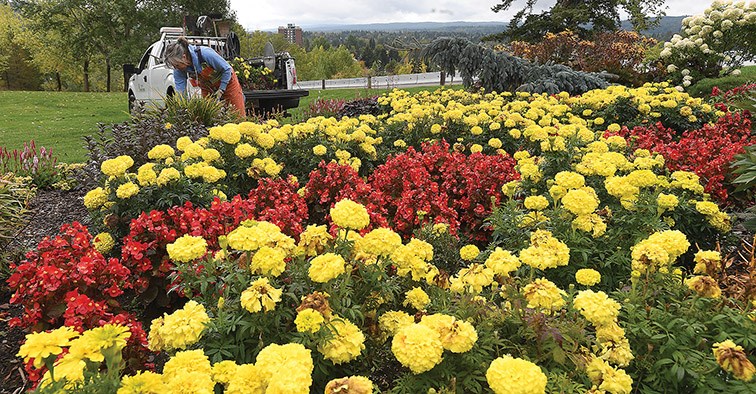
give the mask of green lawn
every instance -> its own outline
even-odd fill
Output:
[[[90,134],[97,130],[97,123],[119,123],[128,119],[127,98],[124,92],[105,93],[0,91],[0,145],[11,150],[21,148],[24,142],[34,140],[38,147],[43,146],[51,149],[60,162],[82,162],[86,160],[83,136]]]

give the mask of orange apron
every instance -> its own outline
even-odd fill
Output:
[[[213,94],[219,89],[220,84],[220,80],[216,75],[215,71],[211,66],[203,65],[202,71],[197,74],[197,79],[190,79],[190,83],[194,86],[199,86],[203,97]],[[224,101],[233,106],[242,117],[245,116],[245,102],[242,89],[235,72],[232,69],[231,78],[222,97]]]

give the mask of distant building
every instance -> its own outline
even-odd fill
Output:
[[[302,31],[301,27],[297,26],[293,23],[289,23],[286,27],[280,26],[278,28],[278,34],[283,35],[288,42],[294,43],[300,46],[304,46]]]

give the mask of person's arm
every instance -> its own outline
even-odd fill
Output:
[[[216,51],[209,47],[201,47],[203,60],[215,70],[221,73],[221,77],[219,90],[225,91],[227,86],[231,79],[233,71],[232,66],[216,52]]]
[[[187,73],[184,71],[174,69],[173,74],[175,86],[178,93],[186,95]]]

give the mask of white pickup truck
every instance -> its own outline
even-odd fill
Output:
[[[184,29],[179,27],[162,27],[160,31],[161,37],[146,50],[138,65],[128,64],[123,65],[124,77],[128,82],[128,90],[129,110],[132,111],[136,103],[163,105],[163,99],[176,93],[172,70],[163,62],[166,46],[184,34]],[[299,105],[299,99],[310,94],[307,90],[293,88],[297,81],[294,60],[288,52],[274,53],[271,47],[267,47],[265,56],[247,59],[250,65],[257,67],[268,67],[272,72],[277,81],[276,90],[244,90],[247,112],[266,113],[294,108]],[[223,37],[185,36],[190,44],[210,46],[225,59],[229,60],[239,56],[239,42],[234,34]],[[200,90],[187,83],[188,95],[198,95]]]

